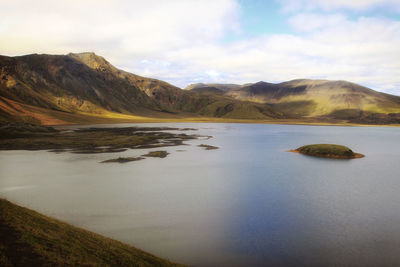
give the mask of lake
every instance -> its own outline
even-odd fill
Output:
[[[139,125],[150,126],[191,127],[199,130],[186,132],[214,136],[210,139],[190,140],[183,146],[161,148],[171,153],[167,158],[153,158],[122,164],[115,163],[99,164],[100,161],[121,156],[138,156],[156,149],[129,150],[122,153],[92,154],[53,153],[45,151],[0,151],[0,197],[70,223],[119,240],[173,261],[195,266],[400,266],[400,129],[392,127],[350,127],[250,124],[178,123]],[[308,143],[334,143],[348,146],[356,152],[365,154],[365,158],[349,160],[337,160],[311,157],[286,151]],[[219,150],[205,150],[197,144],[218,145]],[[138,124],[122,124],[119,126],[134,126]]]

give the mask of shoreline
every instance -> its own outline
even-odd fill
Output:
[[[98,125],[129,124],[139,124],[162,123],[220,123],[243,124],[261,124],[284,125],[292,125],[315,126],[331,126],[354,127],[389,127],[393,128],[400,127],[400,124],[361,124],[341,122],[336,123],[332,122],[313,122],[290,120],[275,120],[271,121],[267,120],[260,120],[238,119],[197,118],[172,119],[154,118],[150,118],[127,120],[121,120],[123,121],[112,119],[110,120],[106,118],[104,122],[82,123],[50,124],[44,124],[42,125],[55,127],[70,126],[94,125]]]

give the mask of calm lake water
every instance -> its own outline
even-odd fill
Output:
[[[165,258],[194,266],[400,266],[400,129],[387,127],[349,127],[237,124],[174,124],[144,124],[147,126],[194,127],[199,131],[187,132],[214,136],[208,140],[187,141],[188,146],[169,147],[164,149],[171,153],[166,159],[153,158],[122,164],[100,164],[99,161],[120,156],[138,156],[149,150],[131,150],[122,153],[83,155],[67,153],[56,154],[44,151],[0,151],[0,196],[43,213],[122,241]],[[315,158],[285,151],[311,143],[334,143],[346,145],[355,151],[365,154],[366,158],[350,160],[338,160]],[[196,146],[203,143],[218,146],[221,149],[208,151]]]

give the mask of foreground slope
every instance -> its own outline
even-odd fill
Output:
[[[180,266],[125,244],[79,228],[70,225],[48,217],[28,209],[16,205],[0,198],[0,266]]]

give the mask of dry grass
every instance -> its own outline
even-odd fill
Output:
[[[384,126],[381,124],[375,124],[351,123],[344,119],[299,118],[287,119],[275,119],[271,118],[247,119],[227,118],[203,116],[188,113],[172,114],[149,114],[149,116],[138,116],[109,112],[101,114],[77,113],[68,113],[36,107],[15,102],[15,105],[19,105],[30,113],[21,113],[15,110],[9,114],[14,117],[8,119],[14,121],[38,123],[44,125],[59,125],[82,124],[107,124],[130,123],[165,123],[184,122],[195,123],[199,122],[210,123],[247,123],[270,124],[310,125],[332,125],[355,126],[372,126],[370,125]],[[400,126],[400,124],[391,124],[385,126]],[[12,100],[6,100],[13,104]]]
[[[40,214],[34,211],[15,205],[4,199],[0,199],[0,266],[181,266],[117,241],[73,226]]]

